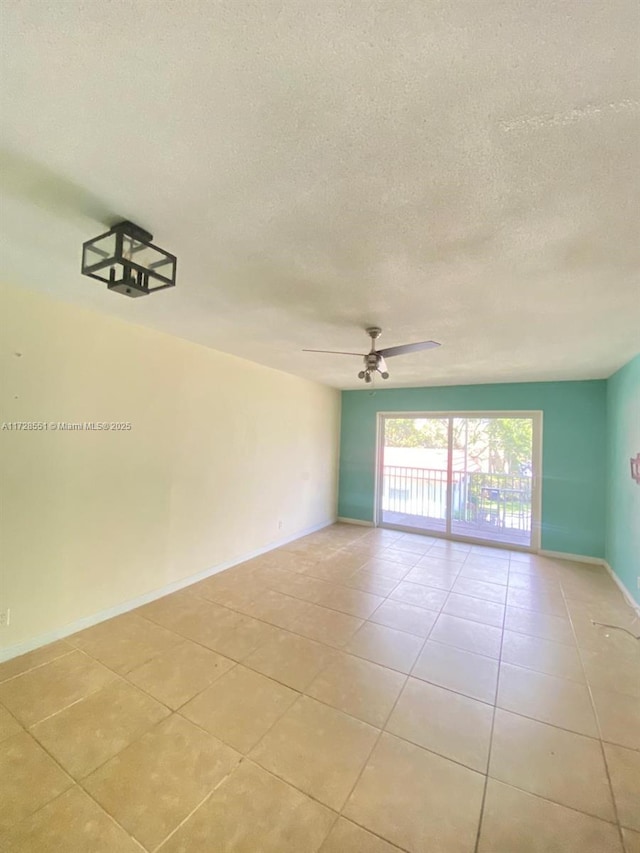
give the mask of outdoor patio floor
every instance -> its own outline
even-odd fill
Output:
[[[453,523],[453,535],[522,547],[530,547],[530,532],[487,524],[457,521]],[[382,516],[383,524],[406,527],[431,533],[445,533],[445,520],[441,519],[397,512],[383,511]]]

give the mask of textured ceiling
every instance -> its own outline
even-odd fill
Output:
[[[301,353],[302,347],[354,350],[367,347],[364,326],[382,325],[384,347],[432,337],[442,348],[390,360],[388,386],[604,377],[640,350],[640,244],[638,232],[640,77],[638,50],[640,24],[637,0],[449,0],[16,0],[1,0],[1,99],[3,160],[2,275],[12,282],[337,387],[360,387],[358,359]],[[178,287],[147,299],[128,300],[79,275],[80,242],[103,231],[100,222],[129,217],[154,233],[157,243],[178,255]]]

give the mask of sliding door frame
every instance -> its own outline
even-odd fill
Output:
[[[376,424],[376,443],[374,489],[374,526],[465,542],[493,547],[539,553],[541,545],[542,480],[543,476],[542,461],[543,410],[498,410],[464,411],[451,411],[421,411],[397,412],[385,411],[377,413]],[[531,509],[531,545],[523,546],[455,534],[451,533],[453,462],[451,448],[453,432],[453,422],[454,418],[520,418],[532,420],[532,486]],[[412,419],[410,418],[430,419],[448,419],[447,497],[446,502],[446,532],[416,530],[407,526],[390,524],[382,521],[382,495],[385,423],[386,419]]]

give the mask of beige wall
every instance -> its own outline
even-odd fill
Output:
[[[334,390],[166,335],[20,290],[2,287],[1,422],[132,422],[132,431],[0,431],[2,490],[0,609],[11,608],[11,625],[0,629],[0,649],[52,633],[66,625],[260,549],[335,519],[340,397]]]

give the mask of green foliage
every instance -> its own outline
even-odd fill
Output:
[[[491,463],[493,472],[498,473],[521,474],[525,467],[531,468],[532,460],[532,421],[527,418],[501,418],[490,421],[489,433],[492,449]]]
[[[447,448],[448,438],[448,429],[447,422],[439,419],[423,419],[415,418],[397,419],[386,419],[385,426],[385,445],[389,447],[400,447]]]
[[[532,434],[532,421],[527,418],[453,418],[453,449],[466,450],[467,460],[473,460],[477,467],[489,473],[518,475],[531,466]],[[389,447],[414,447],[446,449],[448,445],[448,419],[432,418],[392,418],[385,421],[385,445]]]

